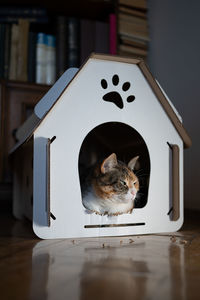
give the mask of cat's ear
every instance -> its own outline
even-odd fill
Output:
[[[105,159],[101,165],[101,171],[104,175],[107,172],[111,171],[114,167],[116,167],[118,163],[117,161],[117,157],[115,153],[112,153],[110,156]]]
[[[132,170],[136,169],[136,165],[138,161],[139,157],[140,156],[137,156],[133,158],[129,161],[128,166],[131,170]]]

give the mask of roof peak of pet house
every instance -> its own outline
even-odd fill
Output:
[[[66,71],[56,82],[36,105],[33,113],[16,132],[16,137],[18,142],[15,146],[11,151],[12,154],[15,150],[29,139],[40,124],[45,118],[58,100],[62,94],[68,87],[73,80],[77,77],[84,67],[84,66],[88,64],[93,60],[106,61],[110,61],[118,63],[129,64],[137,65],[140,70],[145,78],[163,109],[166,113],[169,119],[172,123],[176,129],[182,140],[185,148],[189,148],[191,145],[191,140],[189,136],[182,123],[182,119],[173,105],[159,84],[154,78],[146,65],[143,61],[139,59],[127,58],[119,56],[106,55],[102,54],[91,54],[90,56],[82,66],[80,69],[76,68],[71,68]]]

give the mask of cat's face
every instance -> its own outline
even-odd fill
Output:
[[[107,158],[103,162],[100,167],[95,170],[96,174],[95,175],[95,179],[93,180],[93,184],[96,194],[101,198],[107,200],[113,201],[113,204],[117,202],[126,203],[130,202],[134,200],[139,189],[139,182],[137,177],[132,170],[138,158],[137,156],[131,160],[127,167],[124,163],[117,161],[117,156],[113,153]]]

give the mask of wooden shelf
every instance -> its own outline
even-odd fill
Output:
[[[0,145],[0,182],[11,181],[11,175],[8,156],[9,152],[15,144],[14,132],[27,118],[31,114],[33,109],[35,105],[49,89],[51,86],[28,83],[13,81],[0,80],[0,105],[1,109],[0,114],[0,124],[1,128],[0,135],[1,144]]]
[[[41,5],[41,1],[37,0],[33,0],[27,4],[27,1],[23,0],[18,1],[16,0],[2,0],[0,5],[5,5],[28,6],[34,6],[45,7],[50,15],[54,15],[59,14],[71,16],[82,17],[86,18],[102,20],[106,18],[110,12],[113,12],[117,5],[118,0],[83,0],[85,1],[79,0],[70,1],[56,0],[56,4],[47,0],[43,0]]]

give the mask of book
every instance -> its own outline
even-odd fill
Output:
[[[82,19],[81,18],[80,25],[80,63],[82,64],[89,56],[92,52],[103,53],[110,54],[112,49],[113,53],[112,54],[116,53],[116,33],[115,20],[112,20],[112,24],[111,26],[111,22],[105,22],[96,20]],[[110,40],[111,36],[112,34],[112,41]],[[112,31],[110,32],[111,28],[112,25]]]
[[[18,18],[21,18],[22,16],[27,17],[39,16],[39,17],[47,15],[47,11],[46,8],[37,6],[31,6],[7,5],[1,5],[0,8],[0,16],[14,16]]]
[[[146,40],[137,39],[136,37],[127,36],[123,35],[120,35],[120,39],[119,37],[120,44],[126,44],[134,46],[132,47],[137,47],[141,48],[146,49],[148,44]]]
[[[122,4],[127,6],[130,7],[138,9],[145,9],[143,10],[147,9],[147,0],[119,0],[119,4]]]
[[[4,79],[8,79],[9,78],[9,74],[10,58],[10,52],[11,36],[11,24],[5,24],[5,35],[4,52],[4,76],[3,74]]]
[[[37,37],[37,33],[32,31],[29,31],[28,49],[28,67],[27,65],[28,71],[28,81],[31,82],[35,82],[36,80],[36,47]]]
[[[113,13],[109,15],[109,53],[113,55],[116,55],[117,53],[117,24],[116,15]]]
[[[75,17],[68,17],[67,22],[67,31],[68,35],[67,44],[67,67],[79,67],[80,63],[80,59],[79,61],[80,55],[80,19]]]
[[[131,14],[127,14],[122,12],[119,12],[118,16],[121,21],[131,23],[135,25],[139,26],[144,29],[147,30],[148,27],[147,20],[146,18],[136,16]]]
[[[28,45],[29,25],[29,21],[25,19],[19,19],[19,30],[17,48],[18,46],[17,65],[17,70],[16,74],[17,78],[15,79],[22,81],[27,81],[28,79],[28,72],[27,68],[28,62]]]
[[[12,24],[11,31],[11,49],[10,60],[9,75],[9,79],[12,80],[17,80],[17,67],[18,47],[19,29],[19,25],[17,24]]]
[[[36,53],[36,83],[43,84],[47,84],[49,85],[54,84],[56,77],[56,54],[55,41],[55,37],[54,35],[46,34],[41,32],[37,34]]]
[[[102,53],[110,53],[110,24],[106,22],[94,20],[85,19],[81,19],[80,26],[81,26],[80,33],[81,31],[80,41],[81,39],[80,50],[80,58],[82,64],[86,58],[93,52]],[[112,47],[115,48],[115,38],[113,35]],[[114,31],[114,27],[113,30],[113,34],[115,34]]]
[[[149,35],[147,26],[143,26],[143,25],[132,22],[126,21],[122,19],[119,19],[119,34],[136,37],[139,39],[146,40],[148,41],[149,39]]]
[[[27,20],[31,23],[35,23],[44,24],[48,23],[49,20],[47,16],[35,17],[23,17],[23,16],[19,18]],[[12,23],[10,24],[14,23],[17,24],[19,19],[17,16],[1,16],[0,14],[0,23]]]
[[[18,5],[20,6],[14,5],[1,5],[0,8],[0,22],[3,23],[15,23],[17,24],[19,19],[26,19],[31,23],[47,23],[48,21],[47,11],[45,8],[37,6],[28,6]]]
[[[5,31],[6,29],[5,24],[0,24],[0,46],[1,44],[0,51],[0,78],[3,78],[4,76],[4,52],[5,36]]]
[[[127,45],[121,45],[123,44],[119,45],[119,54],[123,52],[130,53],[131,55],[131,53],[139,56],[141,55],[142,57],[147,56],[147,50],[135,47],[134,47]]]
[[[57,16],[55,21],[56,35],[56,78],[58,78],[66,71],[67,67],[67,41],[68,37],[67,30],[67,17],[65,16],[60,15],[58,16]]]
[[[123,5],[119,5],[118,11],[124,13],[135,16],[142,17],[142,18],[146,18],[146,11],[142,10],[134,9]]]
[[[109,23],[100,21],[95,21],[95,52],[100,53],[104,53],[108,54],[110,51],[109,31],[110,30],[109,25]]]
[[[141,61],[141,59],[146,62],[147,62],[147,57],[146,55],[144,56],[140,54],[128,52],[119,50],[119,55],[124,57],[131,58],[140,59]]]
[[[46,82],[46,34],[41,32],[37,34],[36,53],[36,83],[41,84],[45,84]]]
[[[94,20],[85,19],[81,19],[80,22],[80,64],[84,64],[82,63],[88,58],[91,53],[95,51],[95,31]]]
[[[46,38],[46,78],[45,83],[49,85],[53,84],[55,83],[56,75],[56,55],[55,40],[55,36],[53,35],[47,35]]]

